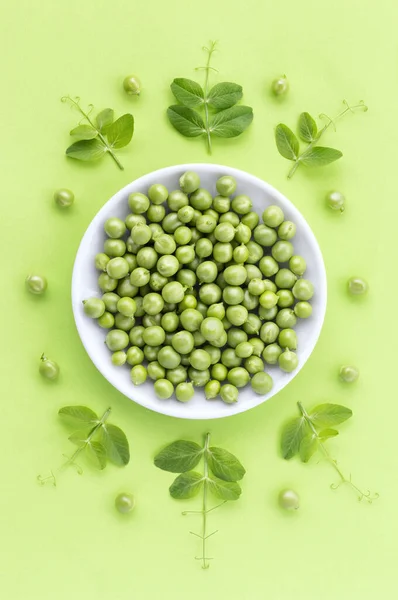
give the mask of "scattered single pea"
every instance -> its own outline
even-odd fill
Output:
[[[341,380],[347,383],[353,383],[357,381],[359,377],[359,370],[354,366],[342,366],[339,371],[339,376]]]
[[[326,202],[329,208],[336,211],[341,211],[339,212],[343,213],[345,209],[345,196],[340,192],[336,191],[332,191],[326,194]]]
[[[293,490],[288,489],[284,489],[279,493],[278,500],[279,506],[284,509],[289,511],[298,509],[300,505],[300,499],[297,493]]]
[[[123,514],[127,514],[133,510],[135,506],[135,500],[133,495],[124,492],[117,495],[115,499],[115,507],[117,511]]]
[[[367,293],[369,288],[368,283],[363,278],[357,277],[352,277],[347,281],[347,286],[349,294],[354,295],[363,295]]]
[[[123,83],[123,88],[125,92],[129,95],[140,95],[141,91],[141,85],[140,81],[136,75],[129,75],[124,78]]]
[[[271,90],[274,95],[279,97],[280,96],[286,95],[289,90],[289,83],[286,77],[286,75],[282,75],[284,76],[278,78],[273,81],[271,86]]]
[[[74,195],[72,191],[68,189],[64,188],[60,188],[54,192],[54,200],[57,205],[62,208],[67,208],[71,206],[73,204],[74,200]]]
[[[39,371],[42,376],[48,379],[53,380],[57,379],[59,375],[60,369],[58,365],[55,361],[48,359],[43,353],[40,359]]]
[[[44,276],[36,274],[26,276],[28,277],[25,280],[25,284],[28,291],[33,294],[38,295],[43,294],[46,290],[48,285],[47,280]]]

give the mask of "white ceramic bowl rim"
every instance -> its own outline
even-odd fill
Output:
[[[77,329],[85,349],[96,367],[113,386],[126,396],[143,406],[160,413],[175,417],[191,419],[215,419],[237,414],[259,405],[274,395],[289,383],[303,367],[314,348],[321,332],[326,309],[327,293],[326,273],[322,256],[318,243],[310,227],[298,209],[282,194],[266,182],[246,172],[222,165],[203,163],[170,166],[147,174],[128,184],[114,195],[99,211],[89,225],[82,239],[76,256],[72,278],[72,306]],[[287,217],[296,223],[298,235],[304,236],[303,242],[312,257],[306,256],[308,265],[315,285],[316,293],[314,297],[314,315],[299,326],[305,330],[304,345],[299,347],[299,365],[295,372],[288,374],[281,373],[278,369],[273,389],[266,397],[245,391],[246,397],[232,405],[226,405],[221,400],[205,401],[203,389],[195,393],[195,397],[189,404],[180,403],[174,398],[164,401],[158,400],[155,396],[152,382],[148,381],[142,386],[134,387],[126,375],[121,376],[121,367],[116,367],[111,363],[109,354],[105,355],[99,349],[100,340],[105,338],[106,332],[85,316],[82,307],[82,300],[88,296],[99,295],[99,288],[92,283],[88,283],[90,269],[94,272],[93,260],[96,253],[102,251],[103,224],[106,219],[117,212],[117,208],[123,202],[126,209],[126,197],[133,191],[145,191],[152,183],[164,181],[171,178],[177,182],[182,173],[189,170],[198,172],[202,180],[211,177],[214,184],[218,177],[226,174],[234,176],[237,180],[240,193],[244,193],[246,185],[257,188],[260,193],[273,203],[281,205]],[[101,247],[95,245],[101,230]],[[301,345],[303,332],[298,338]],[[265,204],[257,212],[266,208]],[[209,187],[205,182],[204,187]]]

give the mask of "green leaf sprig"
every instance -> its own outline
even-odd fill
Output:
[[[69,437],[70,441],[77,446],[76,451],[69,457],[65,455],[66,461],[56,471],[61,472],[73,465],[79,474],[83,473],[82,467],[76,462],[79,456],[84,452],[86,456],[93,465],[102,470],[106,467],[108,460],[118,466],[124,466],[128,464],[130,459],[129,445],[125,433],[117,426],[107,423],[111,408],[107,409],[100,419],[93,410],[83,406],[67,406],[59,410],[59,416],[69,424],[77,428]],[[41,485],[51,483],[56,487],[56,478],[52,470],[50,475],[43,478],[40,474],[37,478]]]
[[[208,56],[206,66],[196,68],[205,71],[204,87],[192,80],[183,78],[175,78],[171,85],[171,91],[180,104],[170,106],[167,111],[168,118],[176,130],[186,137],[193,137],[206,136],[208,152],[211,153],[212,147],[212,136],[227,138],[237,137],[247,129],[253,120],[253,109],[247,106],[236,105],[243,96],[242,87],[238,84],[227,82],[218,83],[209,90],[209,75],[211,70],[216,71],[211,65],[211,59],[216,47],[216,42],[211,42],[209,48],[203,47]]]
[[[67,148],[66,155],[72,158],[83,161],[91,161],[100,159],[108,152],[119,168],[124,171],[123,166],[113,150],[122,148],[128,145],[132,138],[134,130],[134,116],[128,113],[123,115],[114,122],[114,113],[113,109],[107,108],[98,113],[94,121],[91,116],[94,106],[90,104],[87,112],[80,107],[80,97],[73,98],[66,96],[61,99],[62,102],[68,102],[83,116],[77,127],[70,131],[70,135],[78,141],[75,142]]]
[[[322,404],[315,407],[308,413],[301,402],[297,402],[301,416],[291,420],[283,428],[281,440],[282,457],[288,460],[298,454],[303,462],[307,463],[318,449],[338,473],[340,481],[331,485],[331,489],[336,489],[343,484],[349,485],[357,494],[360,501],[364,499],[369,503],[378,498],[378,494],[372,494],[369,490],[363,491],[352,482],[351,475],[347,478],[341,470],[336,460],[331,457],[324,444],[328,439],[337,436],[339,432],[334,428],[351,417],[353,412],[348,408],[337,404]]]
[[[317,145],[321,138],[332,124],[335,129],[335,122],[349,112],[353,112],[360,109],[367,112],[368,108],[362,100],[358,105],[351,106],[344,100],[345,109],[332,120],[322,112],[318,117],[325,118],[329,121],[319,130],[317,125],[313,117],[307,112],[300,113],[298,124],[298,135],[301,140],[308,144],[305,150],[300,153],[300,143],[298,138],[288,126],[281,123],[277,125],[275,132],[275,139],[278,151],[285,158],[294,162],[293,166],[288,174],[289,180],[301,164],[309,167],[320,166],[324,166],[337,160],[343,156],[342,152],[333,148],[319,146]]]
[[[197,514],[202,515],[202,527],[201,534],[189,532],[193,535],[201,539],[202,553],[196,560],[202,561],[202,569],[208,569],[211,558],[207,557],[206,540],[218,531],[207,533],[207,515],[214,510],[229,501],[238,499],[242,491],[238,481],[244,477],[246,471],[237,458],[229,452],[221,448],[210,446],[210,434],[206,433],[203,447],[194,442],[181,440],[175,442],[165,447],[154,459],[154,464],[160,469],[175,473],[180,473],[169,488],[170,494],[174,499],[190,499],[202,491],[202,509],[198,511],[184,511],[182,515]],[[208,492],[224,501],[208,509]],[[203,474],[193,470],[203,457]]]

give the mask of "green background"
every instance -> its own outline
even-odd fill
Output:
[[[397,410],[395,355],[397,276],[389,264],[396,252],[396,208],[397,74],[396,7],[391,0],[322,2],[310,0],[276,2],[203,0],[196,4],[181,0],[147,1],[143,6],[128,0],[70,0],[66,2],[19,0],[2,4],[0,32],[2,61],[1,126],[2,371],[1,412],[0,576],[2,596],[8,600],[67,599],[164,600],[230,598],[234,600],[342,598],[367,599],[390,591],[396,578],[396,499],[398,490],[395,445]],[[289,387],[250,413],[208,423],[176,420],[147,411],[117,393],[93,367],[76,334],[70,304],[70,283],[74,257],[83,233],[96,212],[118,189],[143,174],[167,165],[208,160],[249,171],[271,183],[289,197],[309,221],[321,245],[328,273],[329,299],[325,324],[314,354]],[[236,453],[247,469],[241,500],[212,513],[209,524],[220,531],[208,544],[215,559],[207,572],[193,558],[199,552],[198,541],[187,532],[200,528],[197,518],[181,517],[181,509],[194,509],[200,499],[178,503],[167,495],[172,475],[158,470],[151,464],[157,448],[178,438],[198,439],[209,429],[214,443]],[[236,81],[244,86],[244,102],[254,108],[254,123],[240,139],[214,142],[213,156],[207,157],[203,140],[187,140],[176,133],[166,121],[165,110],[172,100],[168,85],[176,76],[195,77],[194,67],[203,63],[202,45],[210,39],[221,40],[214,64],[221,72],[212,81]],[[82,403],[100,412],[112,405],[112,421],[125,429],[131,444],[132,460],[126,469],[108,468],[100,474],[87,467],[81,478],[72,469],[64,473],[57,487],[40,488],[35,476],[57,466],[71,447],[56,412],[61,406]],[[381,493],[374,505],[360,504],[348,488],[331,491],[328,486],[337,479],[330,465],[316,459],[308,465],[283,461],[278,452],[279,431],[285,419],[295,415],[297,399],[309,406],[324,400],[351,406],[355,415],[328,444],[331,452],[359,485]],[[338,114],[344,97],[352,104],[364,98],[370,111],[346,116],[324,141],[344,151],[344,158],[330,167],[311,171],[300,168],[291,182],[285,179],[289,164],[276,153],[272,128],[282,120],[293,127],[299,112]],[[95,165],[70,161],[63,155],[78,116],[58,100],[68,92],[101,109],[111,105],[118,115],[131,110],[137,123],[132,145],[118,153],[126,171],[120,172],[108,156]],[[277,492],[286,485],[299,491],[302,502],[298,513],[285,514],[276,507]],[[43,350],[61,364],[62,375],[56,384],[45,382],[38,374],[38,360]],[[33,297],[24,292],[24,277],[31,271],[44,273],[50,282],[46,297]],[[368,278],[371,292],[365,299],[348,299],[343,285],[353,273]],[[125,519],[115,513],[112,503],[117,492],[125,490],[136,494],[137,509]],[[324,208],[323,195],[332,187],[347,195],[347,210],[343,217]],[[271,79],[286,72],[292,85],[290,95],[280,103],[268,95]],[[52,204],[53,190],[64,185],[75,191],[76,206],[62,212]],[[362,375],[356,386],[340,385],[336,375],[340,363],[358,364]],[[124,95],[120,82],[132,71],[144,82],[140,99]]]

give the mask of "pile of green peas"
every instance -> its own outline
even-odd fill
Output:
[[[106,341],[114,365],[130,364],[132,384],[139,385],[151,378],[157,398],[164,400],[174,395],[181,402],[188,402],[194,395],[194,387],[204,387],[205,397],[210,400],[220,396],[225,403],[237,402],[240,388],[250,383],[254,392],[263,395],[271,390],[273,382],[266,365],[277,365],[288,374],[298,366],[296,333],[294,329],[298,319],[311,317],[312,308],[309,302],[315,292],[312,283],[303,277],[306,269],[306,259],[295,254],[291,240],[296,232],[295,223],[286,220],[280,207],[271,204],[264,210],[261,223],[258,214],[252,210],[252,200],[245,194],[235,194],[237,185],[235,178],[227,175],[217,179],[215,197],[200,185],[198,173],[186,172],[179,178],[180,189],[169,192],[163,184],[153,184],[146,194],[135,192],[127,197],[130,211],[125,220],[109,217],[104,226],[106,237],[104,250],[95,256],[95,265],[99,272],[98,285],[104,295],[84,300],[84,312],[96,320],[101,328],[107,329]]]

